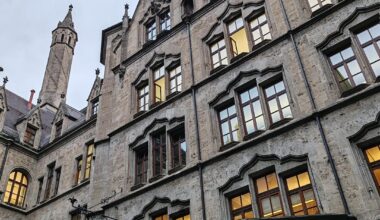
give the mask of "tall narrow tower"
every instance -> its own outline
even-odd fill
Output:
[[[74,28],[74,24],[72,18],[72,10],[73,6],[69,5],[69,10],[66,16],[62,22],[59,22],[57,27],[52,33],[52,42],[47,65],[41,90],[39,96],[42,105],[47,104],[57,108],[62,100],[62,94],[66,95],[67,91],[75,45],[78,39],[77,34]]]

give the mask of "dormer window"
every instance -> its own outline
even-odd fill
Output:
[[[148,23],[146,27],[147,33],[147,37],[148,41],[152,41],[156,40],[157,36],[157,29],[155,20],[151,21],[153,22]]]
[[[92,116],[97,115],[99,106],[99,100],[97,99],[93,101],[92,104],[92,109],[91,114]]]
[[[160,15],[160,25],[161,31],[170,30],[171,28],[170,12],[168,11]]]
[[[62,120],[58,122],[55,124],[55,138],[57,138],[61,136],[62,130],[63,121]]]
[[[31,146],[34,146],[35,139],[37,131],[37,128],[34,127],[28,124],[25,131],[24,139],[24,143]]]
[[[244,26],[244,22],[242,17],[238,17],[228,23],[228,30],[233,56],[235,57],[241,54],[249,51],[248,41],[246,33]]]
[[[161,102],[166,100],[166,89],[165,74],[165,70],[163,65],[155,70],[154,71],[154,98],[155,96],[154,102],[156,103]]]

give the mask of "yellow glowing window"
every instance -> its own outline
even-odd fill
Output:
[[[369,167],[373,176],[373,178],[375,182],[379,192],[380,194],[380,146],[374,146],[376,147],[372,147],[365,150],[365,154],[368,162]]]
[[[169,219],[167,214],[163,214],[165,215],[161,215],[153,218],[155,220],[168,220]]]
[[[245,52],[249,52],[249,48],[248,41],[245,29],[244,28],[244,24],[243,19],[240,17],[233,21],[228,24],[228,28],[231,44],[233,55],[234,56],[236,56],[240,54]]]
[[[230,199],[230,208],[231,216],[233,220],[254,218],[254,215],[252,209],[252,203],[251,196],[249,192],[248,192],[236,196]]]
[[[8,182],[6,188],[3,201],[8,204],[11,205],[17,206],[22,208],[24,205],[28,184],[28,180],[26,175],[23,173],[19,171],[13,171],[9,176]]]
[[[260,217],[276,217],[283,216],[283,212],[280,194],[276,174],[272,173],[259,178],[255,180],[256,190],[256,196],[259,209]]]
[[[176,218],[176,220],[191,220],[189,213],[188,215],[187,213],[187,215]]]
[[[165,71],[164,66],[161,67],[154,71],[154,81],[155,79],[154,88],[155,102],[161,102],[166,100],[166,88]]]
[[[92,144],[90,145],[88,145],[87,148],[86,166],[85,169],[85,177],[83,178],[88,179],[90,177],[91,171],[92,161],[93,161],[94,145]]]

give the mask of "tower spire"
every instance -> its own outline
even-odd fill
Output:
[[[60,28],[67,27],[65,28],[70,28],[74,30],[74,25],[72,17],[73,4],[72,6],[70,3],[68,12],[63,21],[58,23],[58,27]]]

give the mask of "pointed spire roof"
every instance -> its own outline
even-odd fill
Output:
[[[70,4],[68,12],[66,16],[63,21],[58,23],[58,27],[61,27],[70,28],[74,30],[74,25],[72,17],[72,12],[73,6],[71,5]]]

